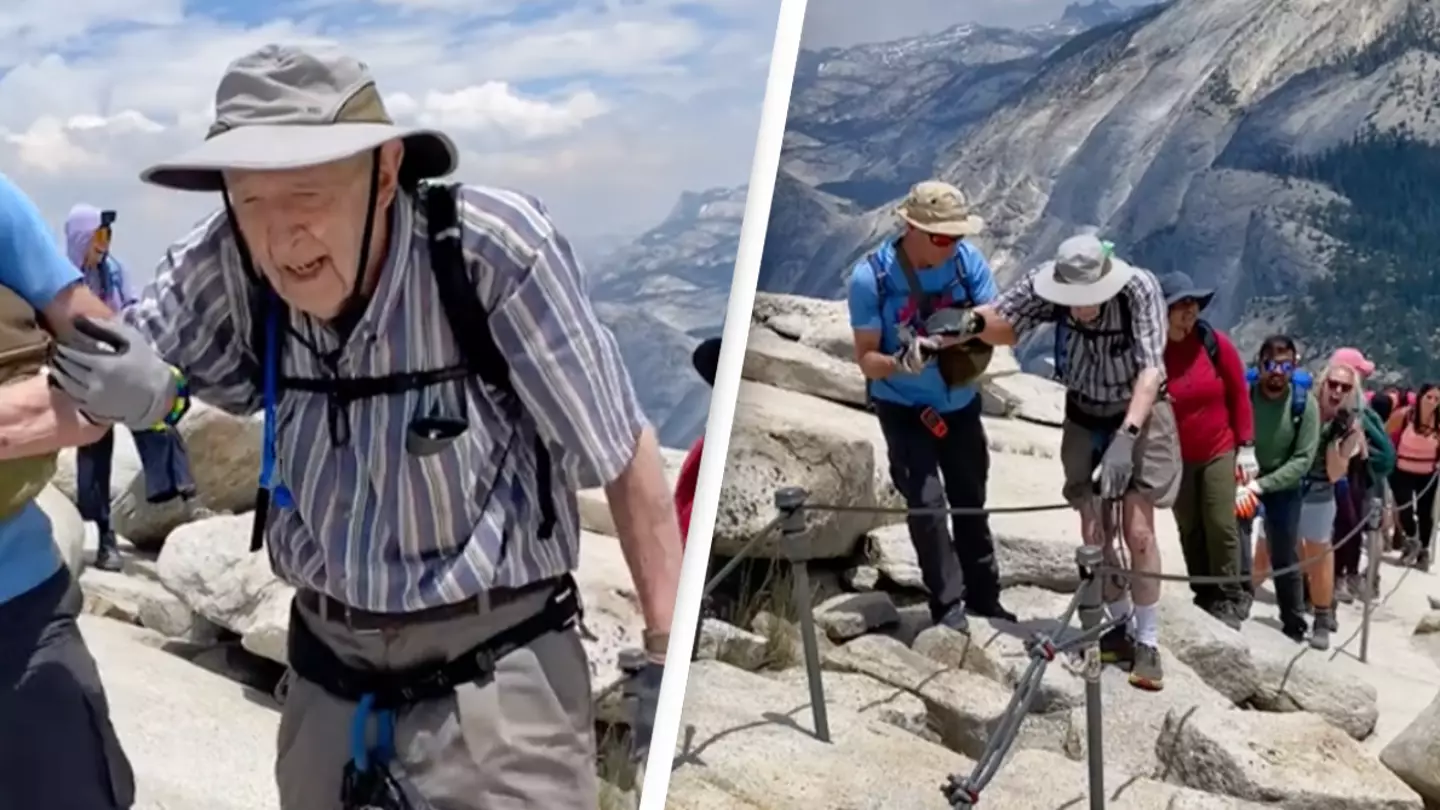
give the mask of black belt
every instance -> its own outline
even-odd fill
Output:
[[[298,603],[325,621],[337,621],[356,631],[391,629],[441,622],[491,611],[544,591],[558,590],[562,585],[562,578],[551,578],[517,588],[498,588],[463,601],[409,612],[397,613],[368,611],[348,605],[328,595],[307,589],[298,590],[295,598]]]
[[[540,612],[492,636],[455,659],[397,670],[356,669],[344,662],[309,629],[293,602],[287,649],[289,665],[298,676],[317,685],[336,698],[358,704],[364,698],[373,696],[373,708],[378,711],[446,697],[458,686],[467,683],[486,683],[493,677],[498,661],[549,633],[563,631],[578,624],[581,614],[577,587],[572,577],[568,574],[549,581],[554,591]],[[475,616],[472,603],[464,614]]]

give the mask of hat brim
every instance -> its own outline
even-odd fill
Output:
[[[1195,300],[1201,310],[1206,309],[1215,296],[1215,291],[1206,289],[1190,289],[1180,291],[1168,296],[1166,300],[1167,306],[1173,306],[1183,300]]]
[[[918,230],[928,233],[958,237],[964,237],[979,234],[984,230],[985,220],[977,215],[969,215],[965,219],[952,221],[923,223],[911,218],[902,207],[897,210],[898,216],[907,223]]]
[[[713,388],[717,371],[722,338],[714,337],[701,342],[694,350],[692,354],[692,365],[708,386]]]
[[[305,168],[341,160],[366,152],[392,140],[404,140],[406,149],[401,173],[418,180],[444,176],[454,171],[458,162],[458,151],[449,137],[435,130],[373,123],[339,123],[330,125],[255,125],[238,127],[210,138],[198,147],[172,160],[153,165],[140,173],[142,182],[170,189],[185,191],[219,192],[224,188],[222,171],[273,171]]]
[[[1056,305],[1069,307],[1096,306],[1113,299],[1136,274],[1136,269],[1124,261],[1111,257],[1111,270],[1099,280],[1091,284],[1070,284],[1059,281],[1054,274],[1054,261],[1048,262],[1035,274],[1033,284],[1035,292],[1042,299]]]

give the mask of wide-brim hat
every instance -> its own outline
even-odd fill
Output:
[[[702,342],[695,348],[692,354],[692,365],[708,386],[713,388],[717,371],[722,339],[718,337],[713,337]]]
[[[1113,255],[1113,247],[1092,235],[1073,236],[1061,243],[1054,260],[1041,266],[1033,276],[1034,292],[1044,300],[1057,305],[1071,307],[1098,306],[1115,297],[1136,274],[1136,269]]]
[[[1215,290],[1207,288],[1198,287],[1187,273],[1176,271],[1164,275],[1160,280],[1161,287],[1167,306],[1172,306],[1184,300],[1195,300],[1201,310],[1205,309],[1214,298]]]
[[[984,219],[972,213],[963,193],[952,185],[934,179],[916,184],[895,210],[896,215],[915,228],[924,232],[957,237],[965,237],[980,233],[985,227]]]
[[[234,170],[267,171],[303,168],[333,162],[364,153],[394,139],[404,142],[405,153],[400,173],[404,182],[447,176],[458,165],[458,151],[449,137],[433,128],[398,126],[387,112],[368,67],[347,55],[314,53],[294,46],[268,45],[230,64],[216,92],[216,118],[203,145],[143,170],[140,180],[153,185],[184,191],[219,191],[224,188],[222,172]]]

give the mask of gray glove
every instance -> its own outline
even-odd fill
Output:
[[[1114,500],[1122,498],[1131,483],[1134,467],[1133,454],[1135,437],[1121,430],[1116,432],[1103,455],[1097,473],[1101,499]]]
[[[899,356],[899,364],[902,370],[911,374],[918,374],[922,372],[928,362],[934,358],[939,349],[939,343],[936,339],[929,337],[915,337],[906,343]]]
[[[77,402],[82,412],[96,423],[117,423],[133,429],[151,429],[168,415],[177,393],[177,380],[172,369],[136,330],[116,319],[96,320],[79,317],[74,325],[78,334],[65,343],[57,344],[52,363],[51,381]]]

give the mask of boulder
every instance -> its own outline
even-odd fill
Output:
[[[273,773],[279,713],[269,695],[254,691],[161,650],[165,640],[153,632],[99,617],[81,616],[78,624],[96,661],[106,693],[114,726],[134,769],[137,792],[136,810],[272,810],[279,806]]]
[[[1229,709],[1173,709],[1166,717],[1155,748],[1169,779],[1195,788],[1295,810],[1334,808],[1348,810],[1423,810],[1420,797],[1343,732],[1324,718],[1310,713],[1270,714]]]
[[[813,614],[817,627],[826,633],[832,641],[843,642],[871,632],[889,628],[899,624],[900,618],[896,607],[888,594],[878,592],[838,594],[814,607]]]
[[[769,655],[768,640],[764,637],[713,618],[707,618],[702,621],[699,631],[697,658],[716,660],[751,671],[760,669],[767,665]]]
[[[606,536],[616,536],[617,532],[606,494],[603,486],[577,491],[577,502],[582,530]],[[674,491],[684,459],[688,451],[662,447],[660,451],[665,465],[665,471],[670,490]]]
[[[202,403],[196,403],[177,428],[186,446],[200,504],[216,512],[239,513],[253,508],[261,455],[262,422],[257,418],[233,416]],[[143,473],[137,471],[126,484],[124,492],[112,500],[112,527],[141,549],[157,549],[172,531],[188,521],[188,515],[180,498],[164,504],[148,504]]]
[[[1255,696],[1260,687],[1260,679],[1248,645],[1243,635],[1227,626],[1193,603],[1188,589],[1172,585],[1162,588],[1160,629],[1162,645],[1194,671],[1204,682],[1234,703],[1243,704]]]
[[[1380,752],[1380,761],[1411,788],[1430,803],[1440,805],[1440,695],[1437,695],[1415,719]]]
[[[785,389],[859,407],[867,405],[867,382],[853,359],[844,360],[780,335],[765,326],[752,324],[746,347],[742,372],[742,378]]]
[[[1255,651],[1253,658],[1258,678],[1256,693],[1252,702],[1257,709],[1274,712],[1311,712],[1325,718],[1356,740],[1364,740],[1374,731],[1379,717],[1377,689],[1369,684],[1341,670],[1324,659],[1307,655],[1299,656],[1279,654],[1270,650]]]
[[[925,702],[933,725],[946,746],[967,756],[978,757],[983,753],[986,742],[1004,713],[1009,700],[1009,692],[994,682],[968,672],[950,669],[908,648],[901,641],[878,635],[867,635],[858,638],[828,653],[824,660],[825,667],[835,671],[861,673],[888,685],[914,694]]]
[[[1057,427],[1063,423],[1064,417],[1065,386],[1049,379],[1029,374],[1009,374],[988,379],[981,387],[985,414],[1011,418]]]
[[[86,569],[85,544],[85,526],[75,505],[57,488],[52,485],[42,489],[34,502],[44,512],[50,523],[52,539],[73,576],[80,577]]]

